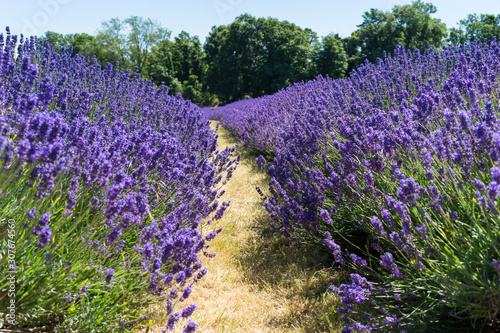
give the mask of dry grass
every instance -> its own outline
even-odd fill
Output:
[[[241,150],[242,160],[229,183],[225,187],[226,192],[222,199],[231,201],[231,205],[220,222],[212,228],[225,228],[212,243],[210,250],[218,255],[212,259],[204,259],[209,273],[195,287],[189,301],[198,305],[192,319],[200,325],[198,332],[339,332],[339,318],[334,309],[336,300],[331,296],[324,293],[330,284],[338,282],[338,274],[331,268],[329,255],[294,244],[271,232],[267,226],[267,216],[261,200],[254,187],[264,185],[266,174],[256,168],[254,157]],[[219,148],[234,144],[228,131],[220,128]],[[161,332],[167,320],[163,320],[161,325],[155,327],[149,332]],[[157,308],[156,312],[161,315],[162,309]]]

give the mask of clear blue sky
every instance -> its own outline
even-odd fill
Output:
[[[65,34],[83,32],[94,34],[100,26],[102,21],[115,17],[123,19],[134,15],[156,19],[175,35],[184,30],[193,35],[198,35],[203,42],[212,26],[229,24],[239,15],[246,13],[259,17],[272,17],[291,22],[304,28],[309,27],[321,37],[331,32],[338,33],[343,37],[349,36],[362,21],[362,14],[371,8],[377,8],[388,12],[394,5],[409,4],[412,0],[181,0],[27,0],[3,0],[0,9],[0,28],[2,32],[5,26],[10,26],[13,33],[34,34],[40,35],[49,30]],[[500,14],[500,0],[432,0],[438,11],[434,16],[443,20],[448,27],[456,26],[457,22],[471,13],[479,13]]]

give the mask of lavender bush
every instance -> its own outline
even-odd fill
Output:
[[[500,48],[494,40],[491,44],[479,42],[438,51],[412,52],[399,48],[374,64],[367,63],[344,80],[321,78],[297,85],[257,100],[239,102],[216,110],[214,116],[235,133],[247,146],[266,153],[269,161],[260,156],[256,163],[266,168],[270,178],[269,188],[265,199],[265,206],[272,219],[272,226],[285,236],[329,246],[338,265],[349,265],[354,271],[349,283],[331,289],[340,296],[346,325],[344,332],[393,331],[411,332],[448,329],[455,325],[496,325],[500,315],[500,277],[498,268],[500,236],[498,201],[500,190],[500,131],[499,112]]]
[[[206,248],[217,233],[203,233],[203,226],[212,219],[220,219],[229,204],[218,202],[221,186],[228,180],[237,164],[230,149],[218,152],[215,134],[196,105],[169,95],[167,87],[155,88],[151,82],[109,64],[103,69],[92,59],[79,55],[72,56],[71,48],[58,53],[34,37],[26,39],[11,35],[7,28],[7,35],[0,34],[0,207],[2,222],[0,226],[0,301],[3,320],[13,326],[54,326],[60,331],[133,331],[141,325],[149,325],[147,308],[161,296],[165,299],[165,311],[169,317],[166,330],[173,330],[179,320],[187,321],[197,306],[187,303],[193,284],[206,274],[200,255],[214,256]],[[15,298],[9,296],[11,276],[15,276]],[[190,321],[185,324],[185,332],[193,332],[197,325]],[[15,300],[15,320],[6,308]],[[16,221],[12,231],[6,220]]]

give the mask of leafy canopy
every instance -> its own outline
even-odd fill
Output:
[[[430,16],[438,11],[433,4],[423,2],[419,0],[407,5],[395,5],[391,12],[386,12],[373,8],[369,11],[364,13],[363,18],[363,22],[359,25],[357,30],[348,38],[344,42],[345,47],[349,57],[349,64],[351,70],[355,68],[366,59],[373,62],[378,58],[382,58],[385,52],[390,52],[400,45],[410,49],[419,49],[424,50],[432,46],[439,49],[444,45],[444,39],[447,34],[446,25],[439,19]]]
[[[475,40],[482,40],[486,39],[490,42],[495,37],[500,37],[500,15],[484,14],[476,15],[478,14],[469,14],[467,18],[460,21],[458,28],[451,28],[448,41],[452,44],[462,44],[474,41]]]
[[[209,84],[209,90],[227,101],[233,101],[248,97],[254,97],[272,93],[291,84],[311,77],[311,60],[317,38],[316,34],[309,29],[303,29],[291,23],[271,18],[257,18],[247,14],[238,17],[231,25],[213,27],[204,46],[207,59],[208,70],[206,79]]]

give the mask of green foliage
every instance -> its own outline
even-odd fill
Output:
[[[72,45],[73,49],[73,54],[77,54],[84,55],[88,54],[93,55],[99,55],[101,51],[101,46],[98,42],[97,37],[84,33],[79,33],[64,35],[50,31],[47,31],[41,39],[46,41],[54,46],[55,50],[59,51],[63,46],[67,48]]]
[[[114,254],[112,246],[103,242],[90,247],[89,242],[99,239],[106,239],[109,231],[103,222],[104,218],[102,211],[90,209],[88,203],[91,197],[103,196],[100,190],[93,189],[78,196],[76,207],[72,216],[65,216],[67,196],[60,193],[67,193],[69,185],[66,175],[61,175],[54,189],[49,196],[41,200],[35,197],[36,189],[23,185],[28,180],[30,171],[38,166],[34,165],[26,170],[23,176],[16,178],[13,170],[0,169],[0,237],[1,241],[0,256],[0,308],[6,309],[11,299],[8,295],[12,276],[16,278],[14,286],[16,293],[15,305],[16,319],[20,327],[24,325],[58,327],[58,332],[127,332],[142,324],[141,318],[147,314],[147,308],[153,301],[153,296],[146,291],[150,281],[142,271],[139,259],[132,247],[139,241],[139,235],[133,230],[128,231],[124,238],[126,251],[120,255]],[[30,227],[33,223],[26,217],[28,210],[34,208],[39,212],[52,211],[50,222],[52,233],[51,241],[46,248],[39,248]],[[114,284],[104,283],[104,271],[109,268],[115,269]],[[9,261],[14,257],[17,268],[14,272],[9,271]],[[8,243],[7,232],[14,234],[15,246]],[[109,252],[101,254],[97,247]],[[88,287],[88,291],[82,292],[82,286]],[[9,221],[15,221],[14,229]],[[135,258],[127,263],[126,258]]]
[[[170,94],[177,94],[181,92],[181,83],[175,76],[176,72],[174,67],[172,54],[173,44],[170,40],[166,40],[153,48],[149,65],[148,66],[148,75],[154,82],[158,84],[162,82],[169,87]]]
[[[372,62],[401,45],[407,48],[424,50],[431,46],[441,49],[448,33],[445,24],[432,16],[437,10],[433,4],[418,0],[408,5],[396,5],[389,13],[373,8],[363,14],[363,21],[349,37],[342,39],[333,33],[326,36],[319,42],[316,33],[309,29],[303,29],[291,23],[271,18],[256,18],[247,14],[239,16],[230,25],[214,26],[203,46],[197,36],[191,36],[184,30],[170,41],[171,33],[156,21],[136,16],[123,20],[114,18],[104,22],[95,37],[84,33],[63,35],[48,30],[42,38],[51,43],[58,49],[72,45],[75,53],[93,55],[102,66],[119,62],[120,68],[133,70],[137,66],[139,73],[158,84],[162,82],[169,87],[171,94],[182,93],[187,98],[208,104],[218,98],[226,102],[255,97],[273,93],[296,82],[312,79],[320,74],[340,79],[367,60]],[[500,15],[472,14],[459,22],[459,28],[451,28],[446,42],[453,44],[461,44],[478,39],[490,39],[500,34]],[[189,81],[194,74],[200,84],[183,87],[184,82]]]
[[[336,35],[331,34],[324,37],[323,38],[320,46],[316,53],[314,60],[315,68],[315,74],[327,75],[333,78],[341,78],[345,76],[348,66],[346,53],[341,39],[338,34]]]
[[[303,29],[286,21],[280,21],[270,18],[256,18],[246,14],[238,17],[234,22],[227,26],[213,27],[204,46],[207,58],[208,70],[206,77],[209,91],[216,94],[224,100],[231,101],[240,100],[245,94],[254,97],[272,93],[293,83],[310,78],[310,67],[312,55],[314,50],[313,46],[317,41],[316,34],[308,29]]]
[[[354,245],[354,252],[370,256],[369,269],[365,272],[378,287],[384,288],[382,292],[372,292],[378,303],[375,309],[364,309],[368,312],[379,313],[378,306],[382,305],[391,313],[408,313],[406,321],[414,326],[415,332],[419,326],[427,330],[431,327],[448,328],[464,328],[472,331],[484,323],[480,320],[494,321],[499,312],[500,292],[500,278],[491,263],[491,258],[499,258],[500,226],[497,210],[485,209],[479,206],[475,198],[475,187],[464,178],[459,167],[452,168],[448,163],[438,163],[430,169],[422,165],[416,156],[402,151],[400,156],[402,166],[401,170],[407,177],[411,177],[425,188],[436,186],[440,193],[447,193],[441,209],[429,209],[433,202],[431,197],[420,201],[408,211],[412,228],[423,226],[427,231],[427,237],[415,237],[410,248],[412,255],[397,247],[385,236],[378,235],[370,223],[371,216],[378,216],[380,221],[384,221],[379,210],[385,203],[383,198],[367,196],[358,201],[357,205],[336,206],[343,214],[335,218],[334,228],[327,226],[339,239],[346,238],[359,244]],[[371,242],[382,244],[394,254],[397,266],[405,278],[401,279],[395,277],[389,272],[378,267],[381,254],[369,249],[364,242],[353,233],[346,233],[346,223],[355,226],[369,234],[376,235]],[[392,173],[375,174],[375,187],[397,198],[398,186]],[[491,178],[476,167],[470,177],[490,182]],[[364,185],[363,173],[369,170],[362,168],[356,174],[357,182]],[[391,212],[397,227],[404,223],[395,212]],[[425,173],[431,172],[437,177],[431,183]],[[494,164],[487,155],[484,159],[490,168]],[[393,297],[396,293],[402,298],[402,302],[395,302]],[[445,175],[441,176],[439,172],[440,167],[449,170]],[[390,223],[383,222],[387,230],[391,230]],[[330,163],[335,162],[336,158],[332,156]]]
[[[128,26],[129,32],[126,45],[129,56],[132,62],[137,68],[139,73],[143,74],[153,47],[166,40],[170,37],[170,31],[161,27],[160,23],[149,18],[144,20],[142,17],[133,16],[123,21]]]
[[[198,81],[198,77],[195,75],[190,75],[188,80],[183,82],[182,94],[183,98],[190,100],[194,103],[201,103],[202,101],[202,93],[201,95],[202,86],[200,82]]]
[[[85,33],[64,35],[50,31],[46,32],[42,39],[54,45],[54,48],[58,51],[63,47],[73,46],[73,54],[77,54],[95,56],[98,63],[104,66],[108,63],[114,65],[118,62],[122,70],[133,69],[137,68],[138,72],[148,78],[147,68],[150,63],[153,49],[167,41],[170,36],[170,31],[164,28],[156,21],[149,18],[145,19],[141,17],[133,16],[122,21],[121,19],[115,18],[102,22],[101,27],[96,36],[92,36]],[[162,80],[166,82],[171,82],[171,80]]]
[[[500,37],[500,15],[484,14],[479,15],[475,14],[471,14],[459,22],[459,28],[451,28],[450,31],[448,40],[450,44],[462,44],[471,42],[475,40],[486,40],[491,41],[493,37]]]
[[[205,65],[203,61],[204,55],[201,43],[197,35],[192,37],[187,32],[183,31],[178,35],[174,39],[172,54],[174,68],[176,69],[176,76],[181,82],[188,81],[192,75],[194,75],[201,79],[205,71]]]
[[[158,83],[163,82],[168,86],[171,93],[175,95],[181,93],[183,97],[199,104],[206,101],[206,96],[203,85],[199,81],[203,76],[206,70],[204,59],[204,55],[198,35],[191,37],[187,32],[183,31],[173,39],[175,41],[166,40],[153,48],[150,64],[148,68],[148,73],[154,82]]]
[[[123,32],[124,26],[123,22],[116,18],[111,19],[111,20],[103,22],[101,28],[96,37],[97,41],[100,46],[99,53],[96,55],[101,65],[104,66],[108,63],[115,65],[119,61],[121,69],[131,69],[131,63],[127,51],[127,44],[126,37]]]
[[[44,36],[43,35],[40,39],[53,45],[54,49],[58,51],[62,48],[61,47],[66,45],[66,40],[64,35],[51,31],[47,31]]]
[[[354,69],[366,59],[373,62],[378,58],[382,58],[385,52],[390,52],[395,49],[397,45],[402,45],[410,49],[416,49],[425,50],[431,45],[435,48],[440,48],[444,45],[443,42],[447,34],[446,25],[439,20],[430,16],[437,11],[436,7],[430,3],[426,3],[419,0],[409,5],[395,6],[391,12],[384,12],[380,10],[372,8],[369,12],[365,12],[363,16],[364,21],[358,26],[360,28],[354,32],[344,43],[349,59],[349,70]]]
[[[351,37],[357,40],[359,44],[359,55],[355,55],[361,60],[367,59],[372,62],[378,58],[383,56],[383,52],[389,50],[394,50],[396,46],[402,44],[402,33],[397,27],[396,16],[392,13],[388,13],[372,8],[369,12],[365,12],[363,16],[364,21],[358,26],[360,29],[353,33]]]
[[[73,53],[76,54],[86,55],[87,54],[94,54],[98,52],[100,46],[96,43],[96,39],[94,36],[84,33],[79,34],[75,34],[67,35],[66,37],[68,41],[69,45],[73,46]]]
[[[437,8],[433,4],[424,2],[417,0],[410,5],[394,6],[393,13],[396,19],[397,27],[401,34],[403,39],[401,44],[407,48],[424,50],[432,46],[440,49],[443,45],[443,40],[447,34],[446,25],[439,19],[432,18],[431,15],[437,12]]]

